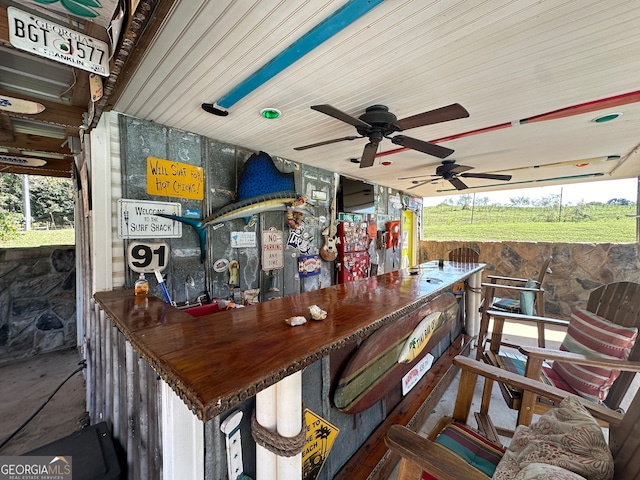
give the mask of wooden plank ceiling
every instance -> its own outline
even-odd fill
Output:
[[[382,139],[373,166],[361,169],[359,163],[366,142],[351,124],[309,108],[328,103],[351,118],[360,116],[369,105],[384,104],[400,119],[459,102],[469,113],[469,117],[412,128],[401,134],[455,150],[447,159],[469,168],[465,173],[512,176],[511,182],[461,177],[470,192],[636,177],[640,174],[640,90],[634,72],[640,71],[640,11],[635,0],[549,0],[441,1],[421,2],[407,0],[370,2],[364,0],[256,1],[209,0],[167,2],[139,1],[133,15],[128,15],[124,37],[113,60],[111,77],[105,81],[105,96],[96,103],[91,129],[104,111],[112,110],[325,169],[420,196],[446,195],[461,192],[435,173],[443,159]],[[66,71],[64,102],[51,98],[44,113],[55,115],[55,104],[65,103],[59,117],[10,116],[15,141],[0,141],[0,147],[14,154],[38,151],[68,155],[60,144],[69,135],[76,134],[89,105],[85,74],[48,63],[46,70],[49,79],[57,69]],[[6,71],[0,66],[0,94],[22,93],[25,98],[43,99],[42,95],[20,88],[18,80],[5,85]],[[24,122],[37,118],[63,131],[34,136]],[[7,41],[6,14],[0,9],[0,54],[17,55]],[[202,103],[223,105],[225,116],[212,115],[201,108]],[[283,112],[275,121],[260,117],[260,111],[270,106]],[[344,137],[357,137],[300,151],[293,148]],[[608,123],[594,123],[594,117],[615,112],[622,116]],[[294,55],[311,45],[299,59]]]

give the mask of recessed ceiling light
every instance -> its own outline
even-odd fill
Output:
[[[603,123],[608,122],[617,118],[621,116],[623,114],[621,113],[615,112],[617,113],[613,113],[602,115],[591,120],[594,122],[597,123]]]
[[[281,114],[281,111],[275,108],[265,108],[260,111],[261,116],[267,119],[274,119],[278,118]]]

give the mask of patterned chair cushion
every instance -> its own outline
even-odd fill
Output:
[[[627,359],[637,337],[638,329],[634,327],[624,327],[611,322],[598,315],[580,308],[576,307],[572,313],[566,336],[560,348],[562,350],[591,356],[610,357],[621,359]],[[552,370],[575,391],[585,398],[600,403],[605,399],[611,386],[620,373],[618,370],[611,370],[603,368],[584,366],[555,361]]]
[[[493,480],[555,479],[574,479],[587,478],[591,480],[611,480],[613,476],[613,458],[605,439],[601,428],[576,397],[568,397],[561,402],[558,407],[550,410],[529,426],[519,426],[516,430],[509,446],[494,473]],[[542,463],[556,468],[540,466]]]
[[[443,429],[439,434],[435,441],[436,442],[459,456],[466,462],[491,477],[504,453],[504,449],[492,443],[478,433],[464,425],[454,422]],[[427,472],[423,472],[422,480],[436,480],[438,479]]]

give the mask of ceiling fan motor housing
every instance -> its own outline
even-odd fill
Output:
[[[456,172],[451,171],[458,167],[454,160],[446,160],[441,163],[443,164],[436,168],[436,175],[444,177],[446,179],[450,178],[454,176]]]
[[[358,118],[362,121],[370,125],[373,128],[357,127],[356,128],[359,134],[363,136],[370,136],[375,133],[375,136],[378,141],[396,131],[400,131],[402,129],[396,124],[397,120],[397,116],[390,112],[387,106],[383,105],[373,105],[366,108],[365,113]]]

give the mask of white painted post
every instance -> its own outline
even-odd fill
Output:
[[[466,315],[466,321],[465,328],[466,334],[473,337],[479,334],[480,316],[479,311],[481,300],[481,291],[482,271],[478,271],[471,275],[468,280],[469,291],[467,292]]]
[[[283,379],[276,384],[277,390],[277,430],[279,435],[290,438],[298,435],[302,426],[302,372],[298,371]],[[302,480],[302,451],[293,457],[277,457],[277,480]]]
[[[23,208],[25,224],[24,229],[26,231],[30,231],[32,223],[31,211],[30,192],[29,180],[27,174],[22,174],[23,200]]]
[[[162,438],[163,480],[204,480],[204,424],[188,409],[184,403],[173,391],[166,382],[162,382]]]
[[[276,431],[276,413],[277,392],[276,384],[256,394],[256,422],[266,429],[272,432]],[[260,445],[256,444],[256,480],[272,480],[277,478],[276,455]]]

